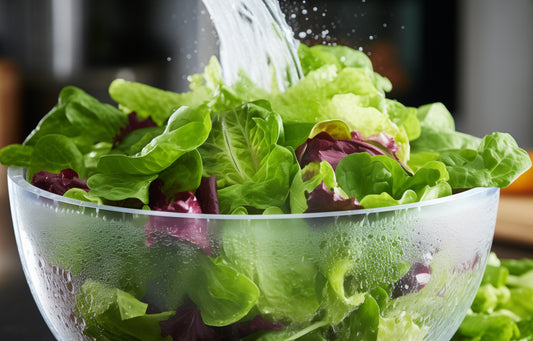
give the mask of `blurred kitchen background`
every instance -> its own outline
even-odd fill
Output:
[[[280,4],[297,38],[308,44],[338,43],[365,51],[373,61],[375,70],[393,81],[393,90],[389,95],[410,107],[436,101],[443,102],[455,116],[458,130],[479,136],[498,131],[511,133],[522,147],[533,149],[533,0],[502,1],[498,0],[305,0],[291,1],[282,0]],[[186,75],[202,71],[210,55],[217,53],[216,35],[208,15],[199,0],[0,0],[0,147],[23,139],[56,102],[59,91],[64,85],[76,85],[101,100],[111,102],[106,90],[110,82],[118,77],[141,82],[169,90],[182,91],[187,89]],[[23,282],[10,221],[4,168],[0,165],[0,306],[10,308],[0,310],[0,339],[39,340],[51,339],[44,326]],[[524,236],[502,240],[501,252],[513,258],[531,254],[532,244],[523,244]],[[19,317],[37,321],[21,335],[25,323]],[[531,200],[519,207],[519,211],[531,211]],[[522,243],[505,245],[520,239]]]

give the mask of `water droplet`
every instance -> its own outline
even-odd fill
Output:
[[[302,9],[301,13],[304,15],[306,15],[308,13],[307,9]]]
[[[307,36],[306,32],[299,32],[298,37],[302,39],[306,37]]]

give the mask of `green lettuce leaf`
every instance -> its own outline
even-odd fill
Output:
[[[141,175],[134,175],[126,174],[122,175],[118,174],[109,174],[97,173],[88,178],[87,184],[90,189],[90,194],[93,196],[104,198],[111,201],[119,201],[132,198],[137,199],[147,205],[149,201],[149,189],[151,182],[157,178],[157,174]]]
[[[188,191],[194,191],[199,187],[202,177],[202,172],[203,170],[201,157],[198,151],[195,149],[183,155],[171,165],[159,174],[159,179],[163,181],[162,191],[168,196],[170,197],[178,193]]]
[[[84,160],[83,156],[76,144],[70,138],[63,135],[55,134],[49,134],[40,138],[33,147],[31,158],[31,163],[28,169],[28,179],[31,179],[34,173],[44,170],[54,173],[59,173],[61,170],[69,168],[77,172],[82,179],[86,174]]]
[[[210,98],[209,93],[202,88],[194,92],[177,93],[175,92],[162,90],[142,83],[132,82],[121,79],[116,79],[110,84],[109,91],[110,96],[114,100],[128,112],[133,111],[142,119],[150,117],[156,124],[161,125],[166,122],[173,113],[182,106],[195,107],[199,106]]]
[[[221,212],[229,213],[239,206],[248,206],[258,209],[265,209],[272,206],[284,207],[289,193],[290,180],[294,174],[296,162],[293,153],[288,149],[277,144],[282,132],[282,125],[279,116],[270,110],[266,102],[257,102],[246,104],[228,111],[212,114],[212,130],[207,140],[198,149],[202,157],[204,176],[216,175]]]
[[[437,198],[451,194],[451,188],[447,185],[448,173],[443,163],[434,161],[426,163],[424,167],[419,169],[412,175],[407,174],[398,162],[388,157],[380,155],[371,156],[367,153],[355,153],[345,157],[338,165],[336,171],[337,180],[340,186],[348,196],[357,198],[362,206],[366,208],[388,206]]]
[[[202,106],[197,108],[181,107],[170,117],[163,133],[157,136],[144,146],[141,151],[133,155],[115,154],[104,155],[100,159],[97,166],[98,171],[105,174],[132,175],[148,175],[158,173],[170,166],[180,157],[186,153],[195,149],[199,146],[206,140],[211,128],[211,121],[209,116],[209,112],[205,106]]]
[[[438,160],[444,163],[450,175],[449,183],[454,188],[493,187],[506,187],[512,183],[517,177],[531,167],[531,160],[526,151],[522,149],[517,145],[515,140],[508,133],[494,133],[484,137],[477,148],[477,150],[449,150],[440,152]]]
[[[247,315],[250,311],[257,303],[260,295],[258,287],[250,279],[227,264],[220,258],[211,259],[206,257],[200,257],[199,279],[194,287],[189,288],[189,295],[200,310],[203,322],[207,325],[214,326],[223,326],[231,324],[238,321]]]
[[[502,341],[525,340],[533,340],[533,288],[530,283],[533,270],[529,270],[532,261],[528,259],[518,260],[499,260],[495,254],[491,252],[482,281],[470,310],[452,340],[457,341],[477,340]]]
[[[252,279],[259,289],[260,293],[257,304],[257,309],[263,314],[277,320],[295,322],[307,322],[315,315],[320,304],[318,295],[316,290],[318,271],[314,260],[317,240],[313,239],[304,220],[298,221],[291,221],[289,229],[283,220],[265,220],[246,221],[242,226],[232,224],[223,228],[221,237],[223,250],[221,256],[228,264],[237,269],[248,278]]]
[[[171,337],[162,338],[159,322],[167,320],[176,312],[172,311],[164,312],[153,314],[147,313],[148,304],[140,301],[130,294],[126,292],[116,288],[109,287],[96,281],[88,280],[83,285],[81,289],[81,293],[77,298],[76,306],[80,317],[85,321],[85,326],[84,333],[99,340],[107,340],[126,341],[124,340],[146,341],[171,340]]]
[[[51,134],[57,134],[72,138],[72,141],[77,145],[81,152],[85,153],[89,151],[94,143],[99,142],[112,140],[122,127],[126,126],[128,120],[126,114],[113,106],[100,102],[80,89],[72,86],[67,86],[61,90],[56,106],[42,118],[38,125],[30,134],[24,142],[25,145],[34,145],[44,136]]]
[[[290,203],[291,213],[302,213],[306,211],[308,207],[307,202],[307,196],[319,185],[323,182],[328,188],[333,189],[338,188],[335,176],[335,172],[329,163],[325,161],[320,162],[311,162],[302,169],[297,172],[292,182],[290,192]]]
[[[411,142],[411,149],[412,153],[429,152],[437,152],[452,149],[476,149],[480,142],[479,138],[466,134],[455,131],[455,123],[453,117],[446,107],[441,103],[431,103],[417,108],[417,116],[420,123],[421,130],[420,135],[417,139]]]
[[[10,144],[0,149],[0,163],[6,166],[15,166],[25,168],[29,168],[31,165],[32,155],[33,151],[33,147],[19,144]]]

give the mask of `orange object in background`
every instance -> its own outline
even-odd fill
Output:
[[[20,89],[21,91],[21,77],[17,65],[12,61],[0,58],[0,149],[8,144],[18,142],[18,136],[20,120],[21,98]],[[7,196],[7,191],[6,168],[0,164],[0,197]]]
[[[518,178],[509,186],[501,190],[502,194],[533,194],[533,167],[524,173]],[[528,151],[529,157],[533,160],[533,149]]]

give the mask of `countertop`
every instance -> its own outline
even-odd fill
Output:
[[[28,287],[23,275],[16,248],[11,222],[7,196],[0,194],[0,328],[0,340],[35,341],[55,340],[43,320],[32,298]],[[512,196],[502,195],[500,199],[500,209],[497,223],[493,250],[500,258],[533,258],[533,196]]]

